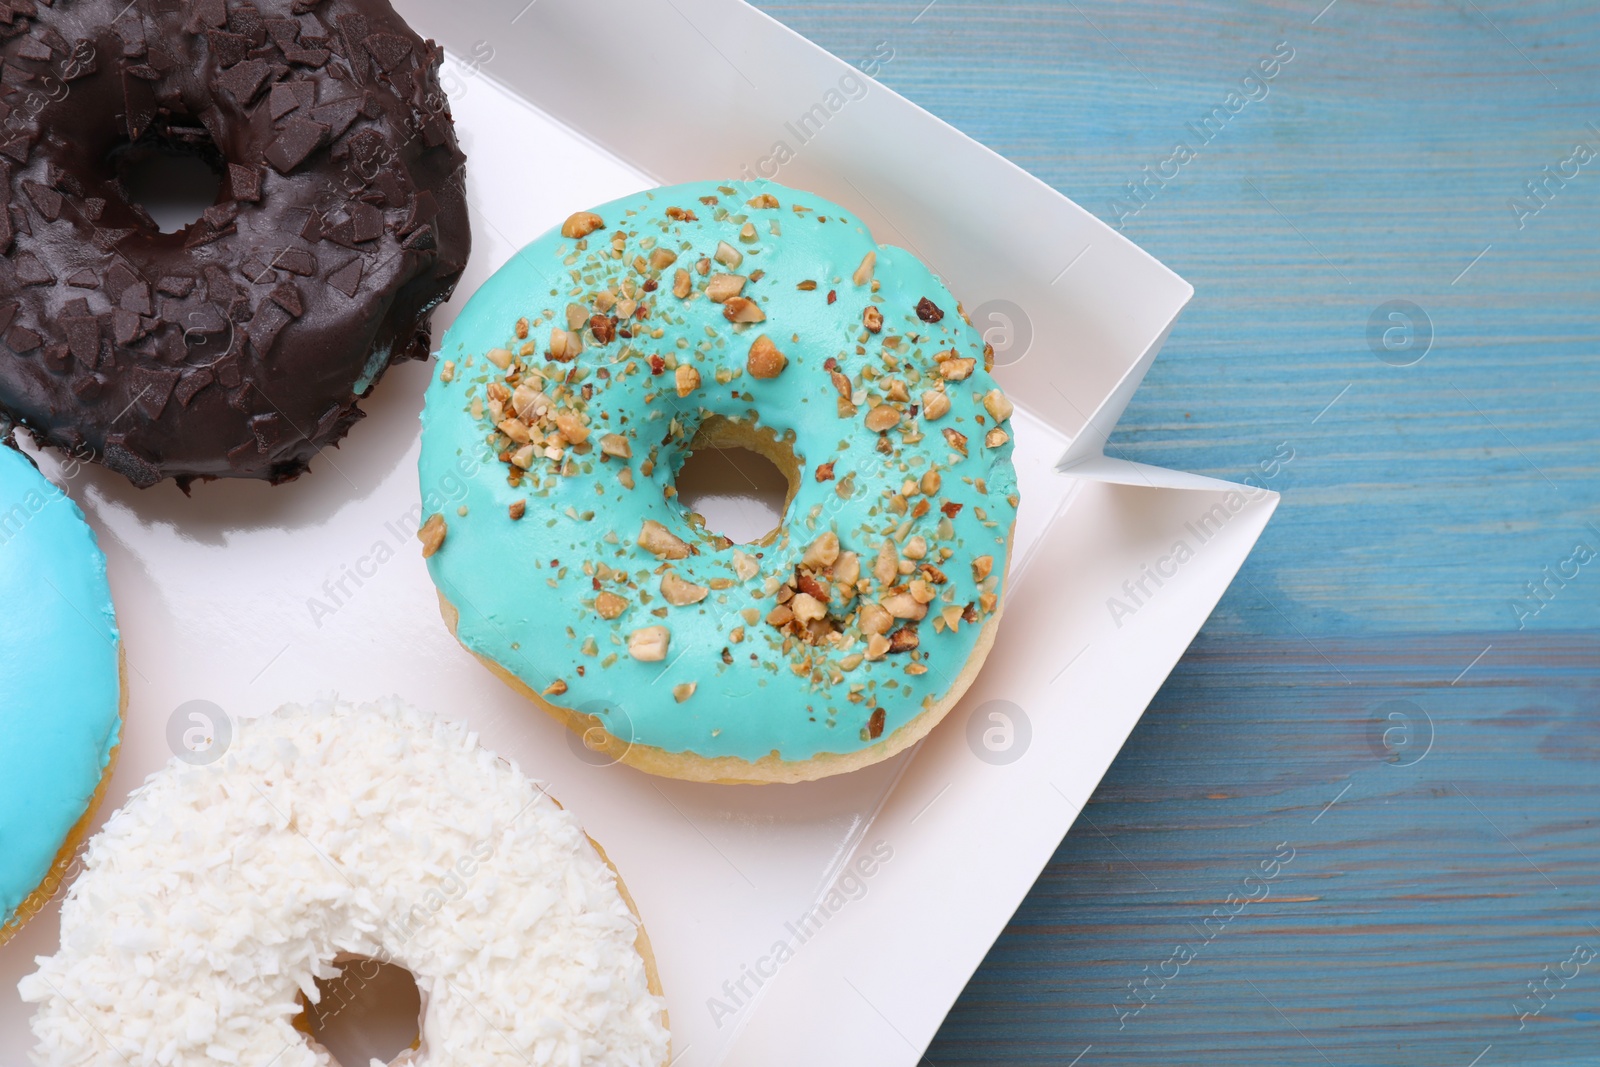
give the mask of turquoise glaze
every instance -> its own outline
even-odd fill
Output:
[[[17,910],[44,881],[69,832],[87,810],[119,739],[121,694],[118,632],[102,553],[78,506],[59,488],[45,480],[21,453],[0,445],[0,677],[0,928],[17,918]]]
[[[559,705],[598,715],[612,734],[673,753],[792,761],[862,749],[902,727],[952,688],[999,596],[1017,496],[1008,423],[991,445],[983,342],[942,284],[910,252],[875,243],[865,227],[835,204],[772,183],[692,184],[640,193],[597,208],[605,226],[579,240],[551,231],[525,249],[479,290],[446,336],[423,414],[423,515],[440,515],[448,533],[428,566],[443,595],[460,610],[459,637],[468,648],[503,665]],[[673,479],[707,415],[765,427],[791,444],[802,474],[778,537],[767,545],[734,546],[697,526],[672,496]],[[555,459],[537,454],[520,485],[509,484],[520,445],[496,429],[488,391],[526,365],[544,374],[543,394],[581,423],[588,439]],[[812,542],[828,531],[858,557],[865,591],[849,601],[823,566],[814,575],[840,636],[813,645],[766,622]],[[916,630],[917,647],[871,660],[861,605],[904,594],[913,579],[936,596]],[[584,349],[573,360],[551,361],[552,329],[595,311],[602,290],[624,297],[631,283],[642,310],[607,341],[585,325]],[[885,587],[872,574],[886,539],[902,558],[920,536],[938,573],[916,570]],[[735,302],[716,303],[703,291],[719,272],[748,278],[741,293],[765,314],[765,321],[734,324]],[[648,520],[693,546],[688,558],[664,559],[637,543]],[[758,378],[746,367],[752,344],[765,334],[788,360],[776,378]],[[642,661],[630,653],[630,634],[659,625],[670,633],[664,656]],[[704,599],[675,607],[661,584],[664,570],[708,592]],[[935,356],[951,350],[976,364],[966,380],[943,380]],[[913,417],[923,392],[943,388],[951,409],[936,420]],[[879,436],[865,421],[881,400],[899,414],[900,424]],[[935,467],[942,483],[934,495],[892,499]],[[714,261],[702,276],[696,262],[717,252],[721,241],[743,258],[736,269]],[[834,359],[858,405],[844,406],[828,361]],[[628,459],[601,455],[605,435],[627,440]],[[867,253],[875,251],[874,281],[853,281]],[[880,333],[862,325],[869,304],[884,316]],[[678,366],[698,374],[680,399]],[[946,429],[966,435],[965,457],[945,435]],[[974,571],[980,556],[993,560],[986,579]],[[519,353],[507,371],[489,360]],[[778,207],[749,206],[759,197],[775,197]],[[688,300],[673,294],[686,281],[694,287]]]

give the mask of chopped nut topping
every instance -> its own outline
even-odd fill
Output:
[[[700,276],[704,277],[709,274],[712,260],[708,257],[703,257],[695,263],[695,270]]]
[[[863,324],[868,331],[874,334],[879,333],[883,326],[883,315],[877,307],[869,305],[863,312]]]
[[[716,303],[724,303],[740,294],[748,280],[745,276],[730,274],[719,274],[712,277],[707,284],[705,291],[707,298]]]
[[[920,483],[920,487],[923,494],[930,497],[936,495],[941,487],[942,479],[938,471],[934,469],[930,469],[923,474]]]
[[[557,696],[564,694],[568,691],[568,685],[563,679],[556,679],[542,691],[544,695]]]
[[[883,658],[890,651],[891,643],[889,639],[880,634],[872,634],[867,638],[866,659],[870,661],[875,661]]]
[[[578,415],[568,412],[561,412],[556,415],[555,419],[560,435],[569,443],[576,445],[585,442],[589,435],[589,430],[582,423]]]
[[[675,699],[677,703],[683,703],[692,697],[697,688],[697,683],[690,682],[675,685],[672,690]]]
[[[693,365],[683,364],[677,367],[675,371],[675,381],[676,393],[680,398],[685,397],[700,387],[701,379],[699,371]]]
[[[909,585],[909,590],[913,599],[924,605],[932,602],[937,594],[935,589],[926,581],[922,579],[915,579]]]
[[[797,289],[801,291],[814,291],[818,288],[817,283],[813,280],[803,280],[797,284]]]
[[[998,448],[1007,443],[1010,439],[1008,434],[1004,431],[998,428],[993,428],[986,433],[985,438],[985,445],[989,448]]]
[[[943,434],[950,446],[962,455],[967,455],[967,437],[952,428],[944,428]]]
[[[891,542],[885,541],[881,546],[874,563],[873,575],[881,585],[888,586],[893,583],[898,573],[898,556]]]
[[[456,364],[452,361],[444,361],[440,374],[440,378],[443,383],[448,384],[454,380],[456,373]]]
[[[849,379],[844,373],[837,369],[833,369],[829,371],[831,381],[842,400],[851,401],[853,390]]]
[[[675,297],[681,300],[687,298],[693,290],[692,278],[686,269],[679,268],[675,273],[672,292]]]
[[[428,518],[419,531],[418,537],[423,545],[423,558],[431,558],[442,546],[446,538],[447,530],[445,519],[441,514],[435,513]]]
[[[599,441],[600,450],[605,455],[626,459],[632,458],[631,445],[627,437],[621,434],[612,433],[602,436]]]
[[[873,278],[877,256],[876,251],[868,251],[852,276],[852,280],[855,285],[860,286],[868,284]]]
[[[867,634],[885,634],[893,627],[893,618],[887,610],[877,604],[869,603],[863,605],[859,614],[859,621],[862,631]]]
[[[658,662],[665,659],[670,640],[670,631],[664,626],[657,625],[638,629],[628,635],[628,651],[633,658],[642,662]]]
[[[918,634],[914,626],[905,626],[895,632],[890,638],[889,652],[894,653],[907,652],[916,649],[919,644]]]
[[[569,330],[580,330],[588,323],[590,316],[589,310],[579,303],[569,303],[564,311]]]
[[[519,419],[506,419],[497,424],[497,428],[514,442],[519,445],[527,444],[530,439],[529,427]]]
[[[743,253],[724,241],[719,241],[714,257],[717,261],[732,270],[738,268],[742,263],[744,257]]]
[[[673,265],[678,258],[676,254],[670,250],[658,247],[651,252],[649,259],[650,266],[656,270],[663,270]]]
[[[703,601],[709,592],[708,588],[685,580],[673,571],[667,570],[662,575],[660,590],[664,599],[673,606],[686,606]]]
[[[793,614],[794,619],[805,625],[825,618],[827,614],[826,606],[815,597],[807,593],[802,592],[795,595],[788,606]]]
[[[734,570],[740,581],[747,581],[759,573],[759,564],[755,558],[736,549],[733,553]]]
[[[903,553],[908,559],[919,560],[925,558],[927,551],[926,539],[920,535],[916,535],[907,542]]]
[[[525,516],[526,510],[526,501],[518,499],[510,504],[508,511],[510,519],[514,521],[519,521]]]
[[[753,243],[759,238],[754,224],[748,222],[741,228],[740,235],[740,240],[744,243]]]
[[[530,422],[536,421],[548,413],[551,406],[550,398],[540,390],[524,382],[518,385],[511,398],[514,413],[520,418]]]
[[[860,575],[860,563],[859,556],[854,552],[841,552],[834,563],[832,570],[832,579],[844,586],[853,587]]]
[[[759,209],[775,209],[780,207],[780,203],[774,195],[767,193],[763,193],[747,201],[747,206]]]
[[[815,479],[819,482],[826,482],[834,479],[835,475],[835,461],[830,461],[826,463],[818,465],[815,471]]]
[[[564,222],[561,231],[563,237],[574,239],[584,238],[605,226],[603,219],[598,215],[592,212],[583,211],[575,213]]]
[[[871,432],[882,433],[887,431],[899,424],[901,416],[899,411],[887,404],[880,404],[871,408],[865,417],[865,425]]]
[[[944,312],[928,298],[922,297],[916,306],[916,312],[920,320],[929,323],[938,323],[944,316]]]
[[[674,206],[667,208],[665,214],[670,218],[676,221],[698,221],[697,217],[693,211]]]
[[[512,361],[512,354],[509,350],[502,348],[492,348],[485,354],[487,359],[498,368],[502,370],[508,369]]]
[[[669,531],[665,526],[654,520],[645,520],[637,540],[638,544],[657,557],[665,559],[683,559],[690,555],[689,545]]]
[[[1011,401],[998,389],[991,389],[985,396],[983,402],[986,410],[997,423],[1005,421],[1011,417],[1014,411],[1014,407]]]
[[[619,617],[627,610],[629,603],[626,599],[614,593],[607,591],[602,591],[595,599],[595,609],[602,619],[613,620]]]
[[[786,604],[779,604],[767,616],[765,621],[772,626],[780,628],[788,625],[794,618],[792,609]]]
[[[830,566],[838,559],[840,552],[840,541],[835,533],[828,531],[818,536],[807,548],[802,559],[802,565],[818,570]]]
[[[967,379],[972,374],[976,364],[976,360],[972,358],[950,358],[938,364],[939,373],[945,380],[958,381]]]
[[[747,358],[747,369],[752,376],[759,379],[772,379],[778,377],[787,365],[787,357],[776,348],[769,336],[763,334],[757,337],[750,347]],[[732,307],[732,302],[727,306]]]
[[[981,582],[991,574],[994,560],[990,554],[974,559],[972,563],[972,569],[975,580]]]
[[[880,706],[872,711],[866,730],[868,739],[875,740],[881,737],[886,723],[886,710]]]
[[[941,390],[926,390],[921,395],[923,417],[930,421],[937,420],[949,412],[951,405],[948,395]]]
[[[550,334],[548,354],[551,359],[563,362],[573,359],[577,354],[577,340],[576,335],[558,327],[553,327]]]
[[[525,340],[529,336],[530,326],[529,320],[525,317],[519,318],[515,326],[515,335],[518,340]]]
[[[908,592],[893,595],[880,602],[882,608],[896,619],[919,621],[926,616],[928,610],[926,603],[920,602]]]
[[[763,311],[751,300],[738,295],[724,302],[724,317],[734,323],[752,323],[765,321],[766,317]]]

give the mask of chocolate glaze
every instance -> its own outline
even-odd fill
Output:
[[[451,294],[469,256],[470,237],[463,185],[465,162],[437,76],[442,50],[414,34],[386,0],[18,0],[0,0],[0,232],[0,424],[15,419],[46,444],[95,457],[142,487],[170,478],[251,477],[281,482],[302,474],[316,451],[341,439],[362,414],[357,406],[391,362],[428,356],[430,311]],[[157,144],[200,155],[220,173],[219,199],[199,220],[177,233],[161,234],[148,214],[124,196],[121,178]]]

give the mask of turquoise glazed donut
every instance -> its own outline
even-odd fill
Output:
[[[993,641],[1018,498],[1007,402],[988,373],[986,345],[941,282],[908,251],[876,243],[861,222],[828,200],[770,183],[707,183],[655,189],[576,214],[519,253],[477,292],[446,336],[423,412],[421,541],[449,623],[464,647],[583,736],[588,746],[652,773],[704,781],[800,781],[859,768],[889,756],[924,736],[966,690]],[[676,500],[675,476],[694,449],[737,445],[765,454],[789,479],[784,522],[760,542],[738,545],[709,530]]]
[[[24,455],[0,443],[0,687],[0,942],[4,942],[55,893],[109,778],[120,737],[123,702],[119,636],[106,575],[106,561],[80,510],[62,490],[44,479]]]

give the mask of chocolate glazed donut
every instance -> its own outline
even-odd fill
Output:
[[[470,238],[464,191],[464,161],[437,76],[443,50],[417,36],[383,0],[0,0],[0,180],[9,200],[0,209],[0,421],[24,424],[44,443],[100,460],[144,488],[171,476],[185,489],[195,478],[246,477],[281,482],[299,476],[320,449],[339,440],[362,415],[357,406],[392,362],[428,356],[430,311],[451,294],[469,256]],[[186,229],[166,234],[126,192],[135,167],[153,153],[187,153],[206,161],[221,182],[216,202]]]

